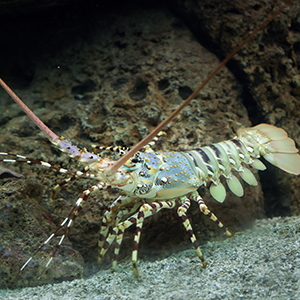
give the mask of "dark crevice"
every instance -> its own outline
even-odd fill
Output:
[[[264,196],[264,206],[266,217],[283,216],[289,216],[291,212],[289,207],[286,202],[286,191],[279,186],[280,176],[278,172],[283,172],[275,167],[266,162],[267,168],[264,172],[258,172]],[[239,86],[241,89],[241,97],[243,104],[248,112],[248,116],[253,126],[258,124],[267,122],[251,92],[249,85],[248,75],[244,71],[240,63],[233,57],[227,64],[227,68],[233,73]],[[231,50],[225,53],[226,44],[221,50],[220,45],[214,42],[207,32],[205,27],[205,23],[201,24],[201,20],[199,20],[195,14],[191,13],[187,15],[183,15],[180,11],[175,10],[170,7],[173,12],[179,19],[183,20],[197,38],[200,44],[216,55],[221,62]],[[260,45],[260,49],[261,51],[265,45]],[[298,50],[296,45],[295,53]],[[259,9],[257,7],[253,9]],[[220,36],[219,38],[216,40],[220,40]]]
[[[248,116],[253,126],[257,125],[258,124],[266,122],[266,121],[260,110],[257,103],[253,97],[253,96],[248,86],[249,86],[249,82],[245,73],[238,62],[234,60],[231,60],[227,65],[228,69],[233,73],[240,87],[242,87],[241,92],[241,98],[246,109],[248,113]]]
[[[170,84],[168,79],[163,79],[159,81],[158,82],[158,89],[161,91],[166,90],[170,85]]]
[[[227,63],[227,67],[235,76],[237,82],[242,88],[242,95],[243,102],[248,112],[249,118],[254,126],[255,125],[266,121],[263,116],[260,112],[260,110],[248,87],[248,81],[247,76],[238,61],[233,58]],[[221,62],[230,52],[224,52],[222,48],[216,43],[212,39],[207,32],[205,28],[205,23],[201,24],[201,20],[199,20],[195,14],[191,13],[187,15],[182,15],[182,13],[173,8],[169,6],[170,10],[180,19],[184,21],[186,25],[193,33],[196,37],[199,43],[217,56]],[[225,44],[223,48],[226,46]]]
[[[138,101],[142,100],[143,99],[147,96],[148,90],[148,82],[147,82],[142,79],[138,79],[135,85],[132,90],[129,91],[129,95],[131,99]]]
[[[190,87],[186,86],[179,87],[179,90],[178,90],[180,97],[184,100],[188,98],[193,92],[193,91]]]
[[[290,204],[288,199],[289,199],[289,193],[288,187],[286,188],[284,184],[280,182],[280,174],[283,170],[280,170],[276,167],[272,165],[262,158],[261,159],[267,168],[264,172],[259,172],[260,181],[264,195],[264,207],[265,213],[268,218],[280,216],[291,216]]]

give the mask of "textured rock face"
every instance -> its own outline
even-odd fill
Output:
[[[19,23],[11,24],[11,33],[3,33],[8,45],[5,54],[0,60],[3,66],[3,77],[27,104],[56,134],[61,135],[80,146],[89,148],[90,144],[132,146],[172,112],[206,77],[219,60],[199,43],[207,43],[207,37],[224,53],[237,44],[240,38],[255,25],[259,11],[269,10],[268,2],[244,9],[241,3],[235,2],[220,6],[212,2],[177,2],[180,17],[189,19],[194,32],[200,27],[206,40],[197,39],[181,20],[164,7],[157,5],[149,8],[137,7],[103,12],[100,7],[88,7],[80,11],[80,6],[30,18],[26,15]],[[296,111],[299,101],[297,90],[297,35],[296,29],[297,15],[294,11],[283,15],[237,56],[231,67],[238,76],[238,81],[225,67],[175,120],[166,128],[167,138],[161,138],[156,149],[171,150],[185,150],[232,138],[239,126],[250,126],[248,112],[253,122],[264,121],[283,127],[298,141],[299,137]],[[103,213],[117,195],[117,191],[103,192],[91,197],[83,211],[74,224],[69,239],[72,245],[65,241],[54,261],[40,281],[35,280],[49,256],[49,250],[44,261],[36,258],[15,281],[19,268],[67,215],[83,191],[95,183],[90,180],[77,180],[62,189],[54,202],[49,200],[49,194],[54,185],[67,177],[41,168],[20,164],[8,165],[11,170],[24,175],[25,179],[5,179],[1,197],[1,213],[7,216],[3,222],[12,222],[11,211],[7,214],[7,206],[13,205],[14,217],[13,230],[5,229],[5,242],[1,247],[1,265],[5,280],[0,284],[3,288],[14,282],[15,286],[33,285],[78,277],[82,276],[82,257],[92,270],[96,265],[98,233]],[[0,116],[1,132],[0,142],[1,152],[17,153],[50,162],[54,165],[72,169],[82,169],[77,164],[54,148],[2,90],[0,96],[4,110]],[[229,192],[225,202],[220,204],[211,199],[207,189],[201,188],[201,194],[211,209],[230,230],[235,231],[247,227],[255,218],[264,217],[264,205],[260,186],[253,188],[245,185],[245,195],[241,200]],[[164,250],[164,256],[175,246],[184,247],[190,242],[175,211],[163,212],[147,221],[142,232],[141,257],[154,256],[157,251]],[[214,224],[200,213],[197,205],[192,205],[188,215],[192,220],[194,230],[200,242],[220,233]],[[299,180],[280,171],[278,180],[282,194],[293,204],[286,208],[296,214],[299,207],[297,197]],[[134,228],[130,228],[122,246],[121,257],[131,252]],[[18,196],[13,199],[5,192],[12,184]],[[34,193],[27,193],[23,186],[33,185],[27,178],[34,180]],[[286,46],[278,46],[283,39],[288,44],[291,52],[285,53]],[[276,86],[279,92],[274,101],[272,85]],[[13,243],[15,232],[19,233],[17,242]],[[292,23],[294,27],[287,27],[285,23]],[[266,183],[266,187],[272,187],[271,183]],[[287,98],[292,100],[283,105]],[[294,39],[286,40],[293,34]],[[277,37],[275,44],[271,38]]]
[[[299,95],[299,60],[300,56],[299,47],[300,40],[299,21],[300,2],[295,0],[293,6],[282,13],[267,28],[261,32],[235,56],[229,65],[243,87],[243,102],[247,109],[250,120],[254,124],[265,122],[284,128],[295,141],[300,145],[299,110],[300,106]],[[227,53],[239,43],[246,33],[254,29],[263,18],[265,12],[270,12],[281,1],[210,1],[178,1],[174,8],[177,12],[190,26],[197,37],[207,41],[207,47],[216,53],[223,55]],[[299,214],[300,210],[298,189],[299,181],[296,177],[285,174],[276,169],[271,167],[269,171],[262,173],[261,177],[263,184],[265,200],[265,209],[268,216],[280,215]]]

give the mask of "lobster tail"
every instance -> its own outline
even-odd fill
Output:
[[[238,132],[238,138],[242,140],[246,145],[249,152],[252,152],[250,157],[257,158],[263,156],[267,161],[281,169],[289,173],[297,175],[300,174],[300,157],[298,153],[298,149],[295,147],[295,143],[292,139],[288,137],[287,133],[282,129],[271,125],[265,124],[260,124],[254,127],[241,129]]]

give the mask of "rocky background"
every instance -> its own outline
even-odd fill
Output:
[[[0,75],[35,113],[44,122],[55,132],[81,147],[90,149],[90,144],[132,146],[169,115],[207,76],[218,63],[277,5],[277,1],[177,1],[131,2],[120,4],[116,1],[104,4],[98,1],[52,1],[44,2],[42,7],[39,1],[0,1],[0,39]],[[186,150],[233,137],[238,128],[264,122],[284,128],[299,146],[300,142],[299,100],[300,90],[300,77],[298,69],[300,58],[300,5],[296,2],[291,9],[287,9],[261,32],[221,71],[174,121],[166,127],[167,137],[162,137],[155,148],[165,150]],[[92,196],[73,226],[69,239],[65,241],[41,280],[37,280],[54,248],[50,246],[40,252],[18,276],[20,267],[65,218],[83,191],[95,183],[91,180],[80,179],[64,187],[53,202],[49,199],[52,188],[67,177],[44,168],[25,164],[1,164],[0,215],[0,287],[18,287],[63,281],[81,277],[97,271],[97,240],[103,213],[118,195],[117,191],[99,193]],[[201,187],[200,192],[210,208],[231,231],[235,232],[249,227],[256,218],[297,215],[300,211],[298,178],[268,165],[268,170],[256,174],[261,183],[257,188],[244,185],[246,195],[240,199],[229,192],[225,203],[219,204],[211,198],[207,189]],[[78,170],[82,167],[52,146],[47,139],[4,91],[0,90],[1,122],[0,151],[19,154],[49,162],[55,166]],[[140,259],[153,260],[192,245],[175,210],[162,212],[146,221],[143,229],[139,255]],[[216,226],[199,212],[195,203],[188,212],[200,244],[208,240],[224,238]],[[120,260],[128,260],[133,244],[134,228],[129,228],[122,245]],[[108,254],[102,268],[109,267],[112,255]]]

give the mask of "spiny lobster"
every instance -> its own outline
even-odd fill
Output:
[[[58,172],[72,174],[71,178],[55,187],[53,196],[59,188],[70,181],[80,177],[86,177],[98,180],[98,183],[82,193],[69,215],[56,230],[21,267],[21,272],[26,267],[36,253],[40,251],[57,233],[62,227],[66,226],[65,232],[61,237],[57,247],[44,269],[43,273],[52,260],[85,202],[92,192],[113,188],[119,189],[121,194],[104,214],[100,233],[99,250],[99,263],[111,244],[116,240],[115,254],[113,265],[114,270],[125,230],[132,225],[136,224],[136,233],[134,239],[134,249],[132,255],[132,263],[135,276],[138,277],[137,260],[137,252],[144,219],[164,209],[174,208],[176,203],[179,203],[178,213],[204,267],[206,263],[198,245],[189,220],[186,215],[192,200],[198,203],[201,212],[208,216],[223,229],[227,236],[232,235],[208,208],[197,191],[200,186],[211,184],[209,189],[211,194],[217,201],[221,202],[225,201],[226,191],[220,180],[220,175],[224,176],[231,191],[239,197],[243,196],[243,189],[240,182],[232,173],[233,169],[237,171],[246,183],[256,186],[257,182],[250,170],[246,168],[241,164],[248,164],[259,170],[264,170],[265,166],[257,158],[262,156],[271,163],[289,173],[298,175],[300,171],[300,157],[293,141],[289,138],[284,130],[271,125],[263,124],[250,128],[239,129],[236,137],[230,140],[184,152],[154,152],[151,148],[161,134],[161,129],[173,119],[199,92],[204,86],[226,62],[262,28],[281,11],[277,11],[259,27],[217,67],[202,85],[167,119],[163,122],[143,140],[130,150],[125,147],[104,147],[94,146],[95,150],[116,152],[121,158],[117,162],[86,150],[81,150],[68,141],[58,137],[34,115],[0,78],[0,83],[4,88],[49,138],[57,148],[85,165],[83,171],[74,171],[55,167],[48,163],[28,158],[24,156],[10,153],[0,153],[2,155],[8,155],[15,158],[1,160],[5,162],[22,162],[30,164],[37,164],[54,169]]]

